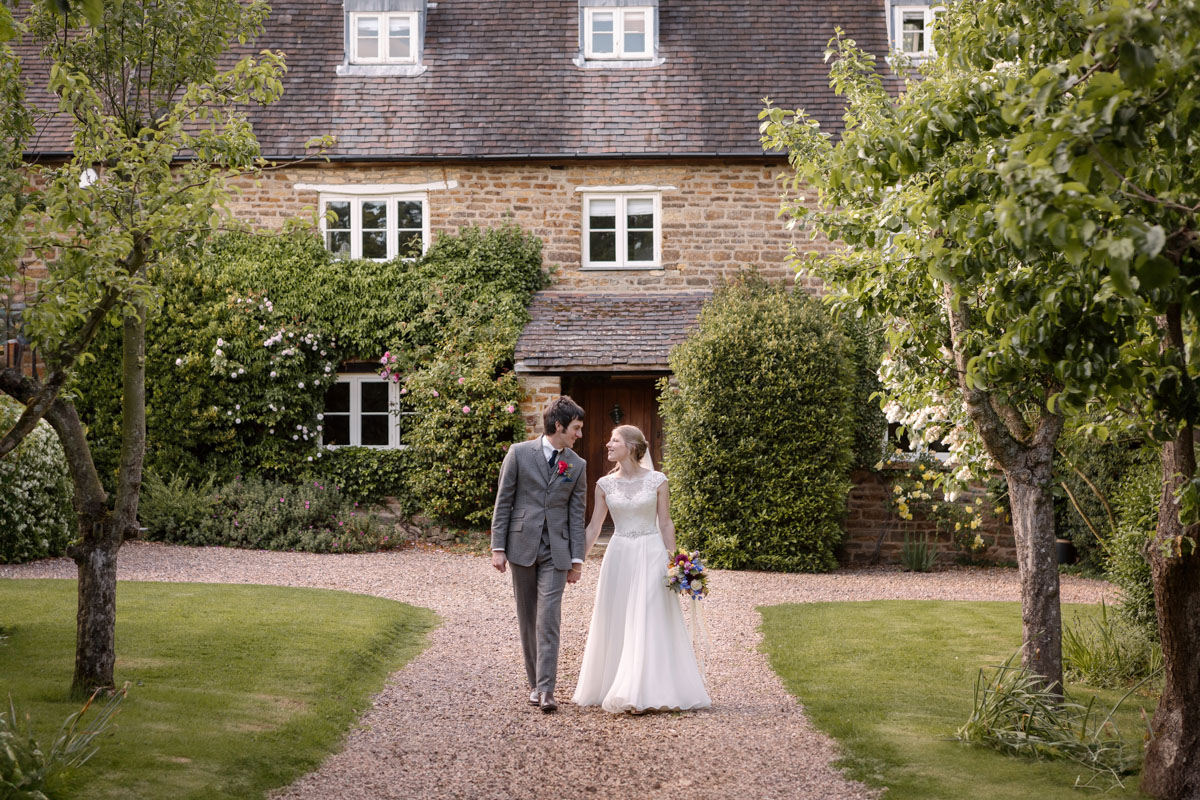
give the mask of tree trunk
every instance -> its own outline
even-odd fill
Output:
[[[83,531],[82,544],[71,553],[79,567],[76,660],[71,690],[74,696],[88,695],[98,687],[114,687],[117,555],[123,541],[137,535],[137,513],[145,449],[145,306],[137,303],[136,313],[125,318],[123,331],[122,442],[118,482],[113,512],[107,519],[86,521],[90,529]],[[81,527],[86,523],[81,516]]]
[[[1061,693],[1063,685],[1061,647],[1062,630],[1059,575],[1055,545],[1055,525],[1052,490],[1052,469],[1053,449],[1031,448],[1021,468],[1005,470],[1009,491],[1021,587],[1022,632],[1024,649],[1022,663],[1025,668],[1046,679],[1047,687]]]
[[[1045,679],[1045,686],[1061,694],[1063,687],[1061,649],[1061,613],[1052,490],[1052,471],[1057,439],[1063,427],[1063,417],[1043,407],[1032,430],[1019,410],[968,380],[968,355],[963,344],[971,327],[969,306],[956,298],[951,285],[945,285],[945,297],[952,348],[965,407],[992,459],[1001,467],[1008,483],[1021,586],[1023,645],[1022,667]]]
[[[1162,456],[1162,489],[1156,533],[1149,554],[1158,625],[1164,659],[1164,687],[1151,724],[1151,739],[1147,747],[1141,787],[1148,795],[1165,800],[1200,800],[1200,553],[1196,549],[1200,526],[1181,523],[1176,491],[1196,476],[1195,442],[1192,425],[1184,425],[1174,440],[1164,444]],[[1177,307],[1169,310],[1164,327],[1166,346],[1183,356],[1185,352]],[[1191,545],[1183,539],[1191,536]]]

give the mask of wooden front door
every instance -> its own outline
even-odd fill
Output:
[[[662,421],[659,415],[655,377],[624,377],[617,375],[587,375],[563,379],[564,393],[569,394],[586,412],[583,437],[577,442],[575,449],[587,462],[588,490],[586,519],[590,521],[594,503],[594,489],[597,479],[610,471],[614,465],[608,461],[605,446],[617,424],[630,424],[640,428],[648,440],[656,469],[662,469]]]

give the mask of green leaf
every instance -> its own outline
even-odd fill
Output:
[[[1165,257],[1155,257],[1145,261],[1137,268],[1137,275],[1142,288],[1151,291],[1167,286],[1179,276],[1179,270],[1177,266]]]

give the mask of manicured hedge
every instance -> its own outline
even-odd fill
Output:
[[[670,361],[677,383],[662,382],[666,468],[671,477],[673,517],[683,545],[704,551],[713,567],[791,571],[823,571],[836,567],[835,548],[841,543],[852,459],[854,372],[847,355],[848,344],[820,303],[806,295],[750,279],[720,290],[702,311],[698,329],[671,353]]]

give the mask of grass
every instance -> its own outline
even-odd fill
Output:
[[[1016,758],[949,739],[970,715],[974,684],[979,668],[1003,663],[1020,645],[1020,612],[1018,604],[927,601],[875,601],[784,605],[762,608],[765,653],[787,687],[803,704],[812,722],[839,742],[845,757],[838,764],[853,778],[888,789],[887,800],[986,798],[990,800],[1055,800],[1081,797],[1073,786],[1082,770],[1072,764]],[[1114,719],[1123,736],[1138,749],[1144,730],[1138,707],[1152,715],[1154,699],[1136,694],[1130,697]],[[1123,691],[1092,691],[1069,685],[1068,692],[1083,703],[1093,694],[1105,712],[1122,697]],[[1105,797],[1141,798],[1135,773]],[[1079,613],[1093,613],[1088,606],[1067,606]]]
[[[121,582],[118,586],[116,681],[131,681],[131,689],[97,755],[58,787],[65,798],[170,798],[174,800],[262,797],[267,790],[287,784],[319,764],[337,745],[387,677],[422,650],[436,618],[433,612],[382,599],[332,591],[258,586]],[[66,699],[73,667],[76,583],[63,580],[0,580],[0,622],[8,636],[0,645],[0,699],[11,694],[20,715],[28,714],[40,741],[48,741],[64,718],[79,705]]]

